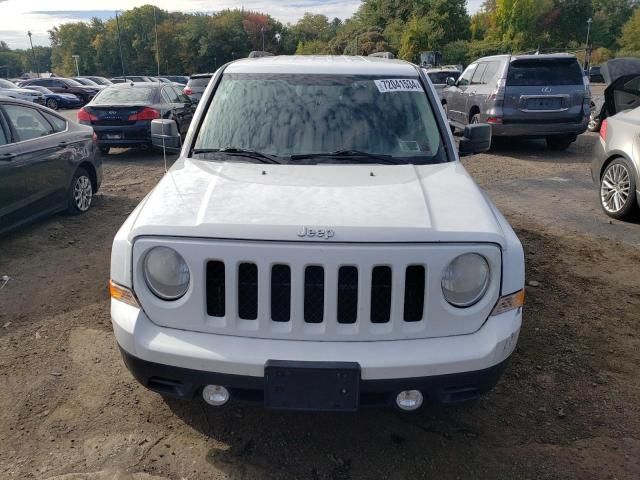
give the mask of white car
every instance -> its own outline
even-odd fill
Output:
[[[44,97],[42,93],[35,91],[18,87],[18,86],[7,80],[0,78],[0,97],[5,97],[28,101],[44,105]]]
[[[217,71],[205,92],[175,164],[124,223],[114,239],[111,264],[111,316],[115,335],[128,368],[143,385],[160,394],[190,399],[200,395],[211,405],[223,405],[230,400],[259,402],[274,409],[352,411],[364,405],[392,406],[415,411],[425,400],[451,404],[473,399],[494,385],[516,345],[521,324],[524,295],[524,259],[522,247],[511,227],[462,166],[436,93],[419,67],[402,61],[356,57],[267,57],[233,62]],[[490,126],[470,124],[459,144],[461,155],[484,151],[490,147]],[[153,120],[154,144],[178,145],[180,141],[173,120]]]

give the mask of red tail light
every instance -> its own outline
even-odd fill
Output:
[[[500,117],[488,117],[487,119],[487,123],[492,124],[501,124],[503,123],[503,119]]]
[[[97,144],[98,138],[96,133],[94,132],[92,136],[92,140],[94,144]]]
[[[150,107],[146,107],[141,110],[135,114],[129,116],[127,120],[132,121],[151,120],[161,118],[161,115],[159,111]]]
[[[602,140],[606,141],[607,135],[607,131],[608,123],[607,119],[603,119],[605,120],[602,120],[600,128],[600,136]]]
[[[185,95],[191,95],[193,92],[191,88],[187,87],[185,87],[183,91]]]
[[[90,113],[89,113],[84,107],[79,110],[77,114],[77,118],[78,122],[83,122],[81,121],[88,122],[97,121],[98,119],[96,116]]]

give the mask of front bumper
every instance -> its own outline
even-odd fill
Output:
[[[265,364],[270,360],[284,360],[292,362],[355,362],[361,367],[360,405],[389,405],[400,390],[419,389],[431,401],[442,403],[455,403],[474,398],[491,388],[497,381],[506,361],[516,346],[521,324],[521,309],[489,318],[482,328],[472,334],[437,338],[366,342],[321,342],[265,339],[219,335],[174,329],[157,326],[140,309],[112,299],[111,316],[115,335],[128,367],[136,378],[145,386],[162,394],[191,399],[207,384],[221,384],[231,389],[233,399],[262,402],[263,398]]]

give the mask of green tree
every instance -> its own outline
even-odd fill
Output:
[[[306,42],[302,41],[299,43],[295,53],[297,55],[320,55],[326,52],[328,47],[327,43],[321,40],[310,40]]]
[[[634,12],[630,19],[626,22],[622,28],[622,34],[619,41],[623,53],[628,54],[638,54],[640,51],[640,8],[634,9]]]

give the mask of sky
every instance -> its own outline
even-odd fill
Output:
[[[267,13],[284,23],[294,23],[307,11],[318,14],[345,19],[351,16],[359,6],[361,0],[242,0],[238,1],[228,0],[147,0],[93,0],[89,2],[82,0],[0,0],[0,39],[8,43],[11,48],[25,48],[30,46],[27,32],[31,31],[34,45],[49,46],[49,41],[47,31],[56,25],[98,17],[105,19],[112,18],[115,10],[124,10],[147,4],[154,4],[160,8],[171,11],[179,10],[186,12],[210,12],[228,8],[243,8]],[[483,0],[468,0],[468,10],[473,13],[479,8]],[[87,8],[90,2],[91,9]]]

